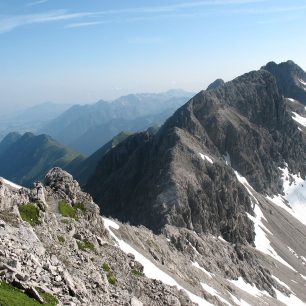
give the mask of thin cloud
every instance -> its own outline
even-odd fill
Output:
[[[113,21],[94,21],[92,22],[88,22],[72,23],[67,25],[66,28],[74,28],[85,27],[92,26],[96,25],[109,23]]]
[[[69,13],[65,10],[56,10],[58,11],[53,11],[45,13],[37,14],[24,15],[20,15],[5,17],[0,18],[0,33],[10,32],[15,29],[26,25],[43,23],[68,20],[79,18],[89,17],[93,13],[85,13],[87,12],[79,13]]]
[[[26,6],[34,6],[42,4],[47,2],[50,0],[37,0],[39,1],[34,1],[27,4]]]
[[[205,1],[187,1],[168,5],[130,8],[126,9],[119,9],[90,12],[69,13],[67,10],[60,10],[37,14],[8,16],[0,18],[0,33],[8,32],[20,27],[33,24],[56,22],[71,20],[78,20],[65,26],[71,28],[85,27],[108,23],[136,21],[147,20],[152,20],[162,18],[166,16],[180,18],[196,16],[217,14],[222,12],[216,10],[208,12],[194,11],[202,7],[224,7],[223,13],[230,14],[250,14],[286,12],[296,10],[305,9],[306,6],[293,7],[276,7],[268,9],[266,8],[244,8],[238,7],[233,8],[232,6],[268,2],[270,0],[207,0]],[[32,5],[46,2],[49,0],[41,0],[32,2]],[[109,20],[91,20],[94,18],[102,18],[103,16]]]

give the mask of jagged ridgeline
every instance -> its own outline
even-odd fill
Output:
[[[106,154],[99,163],[95,173],[87,183],[86,189],[103,208],[104,213],[134,224],[143,224],[159,233],[166,224],[189,228],[199,233],[211,233],[222,236],[227,240],[233,242],[251,242],[255,239],[253,225],[246,213],[253,214],[251,201],[247,191],[236,179],[235,170],[246,178],[256,191],[266,194],[277,194],[282,191],[280,167],[287,163],[290,170],[294,173],[300,173],[303,178],[306,172],[305,160],[306,142],[286,106],[286,101],[282,95],[275,77],[265,69],[245,74],[213,90],[203,91],[198,94],[176,112],[154,136],[147,133],[139,133],[131,137]],[[295,76],[295,87],[303,88],[304,84],[297,80],[302,76]],[[289,62],[284,64],[289,70],[293,63]]]

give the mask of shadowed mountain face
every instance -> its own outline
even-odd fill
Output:
[[[30,186],[35,180],[42,180],[49,168],[55,166],[59,166],[64,168],[69,164],[73,163],[77,164],[83,160],[83,157],[58,143],[49,136],[45,135],[40,135],[36,136],[31,133],[26,133],[22,136],[11,132],[0,144],[0,175],[19,184],[26,186]]]
[[[158,94],[133,94],[121,97],[112,102],[101,101],[91,105],[76,105],[72,107],[60,116],[43,127],[40,132],[50,135],[60,142],[76,150],[85,154],[90,155],[122,131],[130,131],[132,132],[144,130],[153,125],[161,125],[167,118],[173,114],[176,109],[188,101],[193,94],[179,90],[171,90],[167,92]]]
[[[66,167],[69,172],[74,175],[76,179],[80,184],[82,186],[84,186],[89,178],[94,174],[97,165],[104,155],[113,148],[125,139],[131,134],[128,132],[121,132],[112,139],[112,140],[108,142],[98,150],[87,158],[80,162],[78,161],[77,163],[73,162]]]
[[[278,167],[283,167],[287,163],[290,170],[294,173],[306,174],[304,159],[306,152],[306,144],[301,132],[287,110],[285,101],[279,92],[275,76],[264,70],[248,73],[214,90],[204,91],[198,94],[176,112],[164,125],[155,136],[145,133],[133,135],[105,155],[99,163],[96,171],[87,184],[86,188],[103,208],[106,214],[134,224],[143,224],[158,232],[162,230],[166,223],[194,230],[199,233],[207,231],[216,235],[221,234],[226,240],[234,242],[250,242],[254,240],[253,224],[247,216],[247,213],[253,214],[251,201],[245,188],[241,188],[233,168],[243,175],[256,190],[265,194],[277,193],[281,191],[280,174]]]

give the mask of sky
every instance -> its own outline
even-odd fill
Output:
[[[247,71],[258,69],[269,61],[281,62],[292,59],[306,71],[306,0],[144,0],[0,0],[0,103],[2,109],[15,109],[48,101],[59,103],[92,103],[100,99],[110,100],[129,93],[144,92],[158,92],[176,88],[196,92],[206,88],[209,83],[218,78],[228,81]]]

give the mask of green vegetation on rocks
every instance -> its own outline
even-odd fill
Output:
[[[108,271],[107,278],[109,283],[113,285],[115,285],[117,281],[117,280],[113,273],[110,271],[109,273]]]
[[[58,204],[58,208],[59,212],[62,216],[67,217],[73,218],[77,220],[77,211],[78,209],[83,213],[87,212],[86,211],[85,205],[82,203],[77,203],[73,206],[71,206],[63,200],[60,200]]]
[[[110,270],[110,268],[108,264],[107,263],[103,263],[102,268],[105,272],[109,272]]]
[[[94,251],[95,249],[94,244],[93,244],[87,240],[83,240],[85,241],[77,241],[78,248],[83,251],[89,250]]]
[[[139,271],[136,269],[132,269],[131,271],[134,276],[140,277],[144,276],[144,273],[140,271]]]
[[[40,224],[39,215],[39,211],[36,205],[32,203],[27,203],[29,204],[23,204],[18,207],[19,208],[19,212],[22,219],[22,220],[27,222],[32,226],[34,226]]]
[[[39,302],[34,299],[31,298],[20,290],[7,283],[3,282],[0,282],[0,305],[3,306],[37,306],[41,305]],[[43,298],[45,302],[44,306],[53,306],[58,305],[58,301],[55,297],[50,294],[46,293],[39,289],[37,289],[37,290],[42,298]]]
[[[64,243],[65,242],[65,238],[62,236],[58,236],[58,240],[60,243]]]

